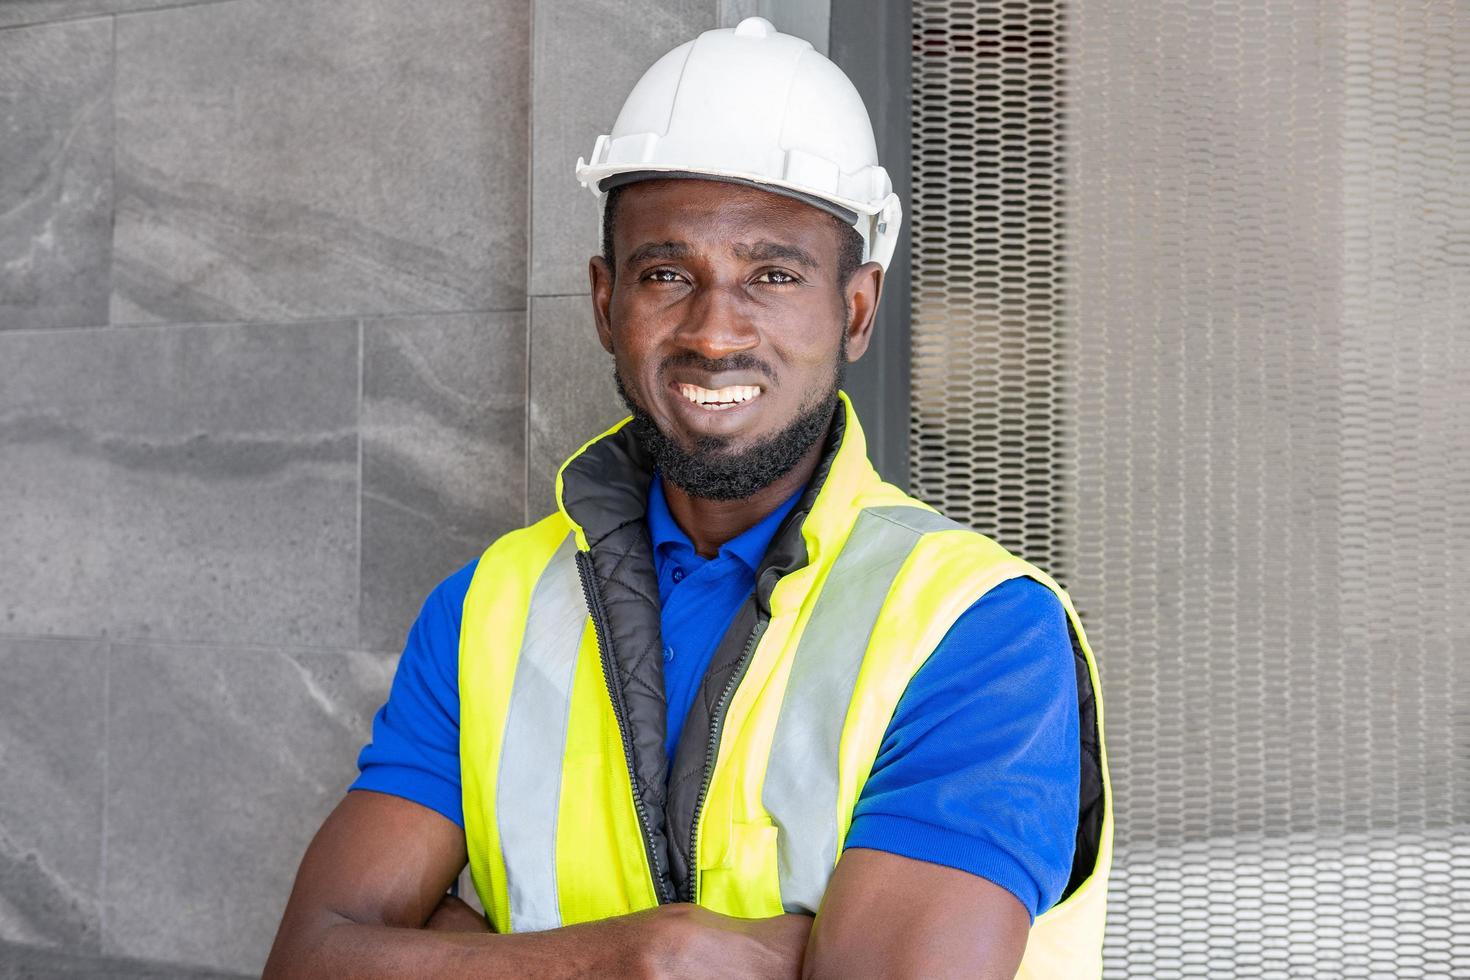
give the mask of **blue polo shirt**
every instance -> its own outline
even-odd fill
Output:
[[[960,869],[988,879],[1015,895],[1033,919],[1054,904],[1068,880],[1075,844],[1080,768],[1075,673],[1064,608],[1050,589],[1023,577],[993,588],[960,617],[908,685],[885,734],[873,770],[861,793],[844,847],[871,848]],[[387,701],[374,717],[372,740],[359,754],[359,776],[351,787],[406,797],[463,826],[459,756],[458,642],[463,602],[477,562],[471,562],[432,591],[409,634]],[[781,522],[800,497],[799,491],[708,559],[701,557],[670,514],[658,474],[654,475],[647,512],[662,610],[665,688],[669,706],[666,746],[671,756],[714,648],[752,589],[758,564]]]
[[[665,745],[667,756],[671,762],[685,721],[713,654],[739,609],[752,591],[761,559],[784,518],[796,504],[805,488],[800,488],[758,523],[720,547],[715,557],[706,559],[698,555],[691,541],[671,515],[658,473],[651,484],[646,517],[651,538],[661,606],[665,688],[668,706]]]

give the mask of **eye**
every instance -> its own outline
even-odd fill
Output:
[[[641,278],[645,281],[664,283],[673,283],[681,281],[683,277],[677,270],[666,268],[656,268],[644,274]]]
[[[777,285],[788,285],[800,283],[800,279],[793,274],[781,269],[769,269],[759,274],[756,281]]]

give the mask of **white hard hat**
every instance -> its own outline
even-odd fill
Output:
[[[864,258],[888,267],[901,223],[901,207],[886,170],[879,165],[871,122],[860,96],[845,73],[803,39],[777,32],[768,20],[751,16],[732,29],[711,30],[665,54],[646,71],[627,98],[609,135],[598,136],[589,161],[578,158],[575,176],[602,201],[607,191],[621,184],[658,177],[686,176],[732,180],[796,198],[837,215],[856,229],[865,241]]]

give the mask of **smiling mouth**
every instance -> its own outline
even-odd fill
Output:
[[[676,387],[681,396],[690,402],[708,411],[718,411],[731,409],[747,403],[760,396],[763,390],[761,387],[752,385],[732,385],[717,389],[710,389],[688,383],[678,383]]]

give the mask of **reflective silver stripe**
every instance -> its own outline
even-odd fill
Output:
[[[963,526],[930,510],[901,506],[863,510],[825,583],[801,637],[784,694],[762,791],[762,802],[777,827],[779,878],[783,907],[789,912],[816,913],[837,859],[838,748],[847,712],[875,621],[898,572],[923,532],[958,529]]]
[[[556,871],[556,832],[562,768],[576,658],[587,615],[574,559],[575,537],[568,535],[546,566],[533,589],[523,641],[514,676],[498,775],[496,812],[502,853],[507,873],[510,922],[513,931],[535,931],[561,926]]]

